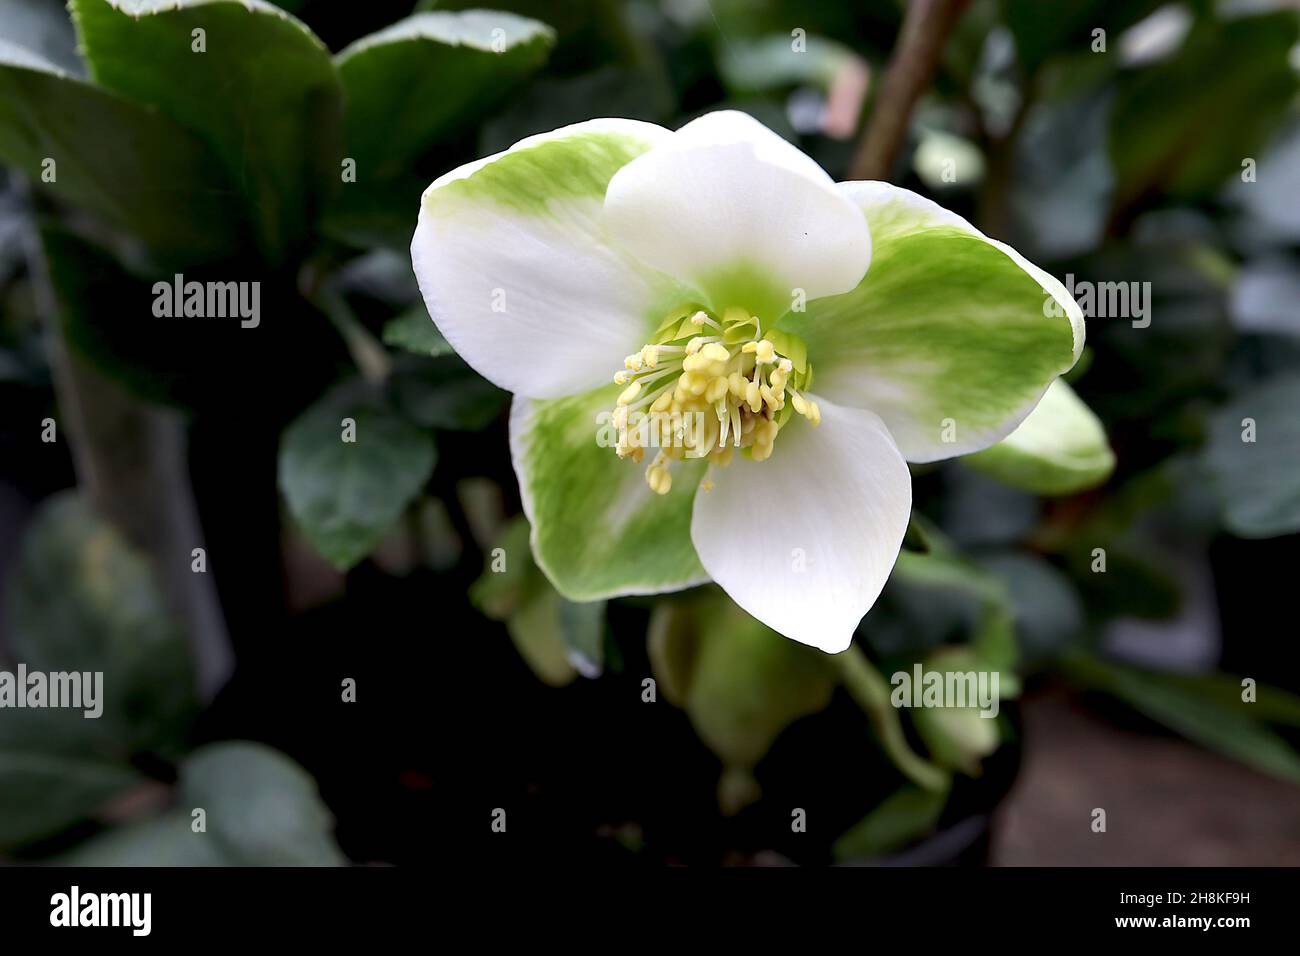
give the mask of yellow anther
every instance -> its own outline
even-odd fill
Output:
[[[772,340],[760,338],[761,333],[744,310],[731,309],[720,322],[701,309],[689,321],[702,332],[685,335],[684,344],[648,345],[624,359],[625,369],[615,374],[615,382],[625,387],[617,399],[612,419],[621,432],[615,449],[619,457],[642,461],[647,446],[660,449],[644,472],[648,486],[659,495],[668,494],[673,484],[669,468],[673,461],[706,459],[724,468],[738,448],[757,462],[771,457],[780,427],[776,420],[789,398],[796,411],[815,425],[821,420],[820,407],[792,387],[807,382],[810,372],[795,372],[791,359],[779,354]],[[626,426],[633,409],[647,406],[652,416],[639,423],[634,433]],[[730,334],[743,329],[753,340],[729,346],[720,341],[724,329]],[[667,369],[653,373],[668,352]],[[699,487],[708,491],[714,483],[706,477]]]
[[[703,358],[713,362],[725,362],[729,360],[730,354],[726,347],[720,344],[715,342],[702,347],[699,353]]]
[[[658,494],[665,495],[671,490],[672,476],[666,465],[660,462],[664,454],[660,452],[660,456],[646,471],[646,480],[652,490]]]
[[[701,491],[707,492],[712,491],[715,486],[713,480],[707,479],[702,480],[699,487]]]

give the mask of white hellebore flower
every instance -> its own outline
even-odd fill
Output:
[[[539,135],[437,178],[424,193],[412,247],[413,265],[430,314],[453,348],[484,377],[515,394],[510,421],[512,454],[537,561],[560,592],[575,601],[677,590],[713,579],[747,612],[788,637],[833,653],[846,649],[857,624],[878,596],[899,552],[912,505],[908,462],[934,461],[983,449],[1008,435],[1080,354],[1083,315],[1059,282],[954,214],[907,190],[876,182],[835,183],[810,158],[745,114],[716,111],[673,131],[622,118],[593,120]]]

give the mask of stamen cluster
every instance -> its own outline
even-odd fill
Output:
[[[706,458],[721,468],[729,464],[736,449],[758,462],[771,456],[777,434],[788,417],[787,396],[792,410],[817,425],[821,416],[816,402],[802,394],[794,385],[806,386],[811,370],[796,372],[794,362],[761,334],[760,321],[741,310],[729,310],[721,322],[701,309],[684,321],[668,324],[663,342],[649,344],[628,357],[613,381],[626,387],[619,396],[612,421],[619,432],[616,454],[640,463],[648,446],[660,449],[646,469],[646,482],[659,494],[668,494],[672,484],[672,461]],[[636,428],[628,428],[630,414],[648,410]],[[701,486],[707,491],[712,484],[706,479]]]

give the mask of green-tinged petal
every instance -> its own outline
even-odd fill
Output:
[[[560,593],[574,601],[589,601],[620,595],[657,593],[682,589],[708,580],[690,540],[691,507],[705,462],[676,463],[673,468],[673,487],[665,497],[653,493],[645,481],[644,466],[618,457],[602,436],[612,430],[602,415],[613,409],[620,387],[606,386],[577,396],[545,402],[516,397],[511,410],[511,450],[526,515],[532,524],[532,548],[538,564]]]
[[[863,214],[814,161],[748,115],[733,111],[712,112],[691,122],[647,154],[629,163],[610,183],[605,205],[612,233],[643,262],[692,282],[718,314],[735,305],[761,318],[765,327],[791,308],[794,300],[847,293],[859,283],[871,259],[871,241]]]
[[[670,310],[696,299],[675,281],[640,264],[611,243],[603,210],[606,186],[619,168],[671,134],[652,124],[626,120],[593,120],[523,140],[507,151],[460,167],[435,181],[424,193],[410,254],[430,315],[458,354],[485,377],[504,389],[535,398],[556,398],[584,391],[610,379],[628,354],[639,349]]]
[[[840,189],[862,207],[872,231],[872,264],[863,283],[847,294],[809,302],[806,311],[789,313],[780,324],[803,338],[816,373],[815,389],[840,404],[872,410],[885,421],[905,457],[911,461],[931,461],[981,450],[1008,435],[1035,406],[1052,380],[1072,366],[1083,345],[1083,315],[1062,284],[1003,244],[982,235],[966,221],[918,195],[882,182],[842,183]]]
[[[1105,481],[1114,468],[1115,460],[1101,422],[1063,379],[1057,379],[1049,388],[1038,405],[1007,438],[967,458],[966,463],[1010,485],[1042,495],[1065,495],[1091,488]]]

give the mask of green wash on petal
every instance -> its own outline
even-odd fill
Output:
[[[706,466],[703,461],[679,462],[671,491],[662,497],[649,489],[642,469],[620,459],[614,452],[609,416],[621,388],[615,384],[563,399],[536,401],[516,397],[511,416],[511,445],[526,512],[532,525],[532,548],[537,562],[560,593],[574,601],[591,601],[618,594],[653,593],[680,589],[708,580],[690,538],[693,498]]]
[[[602,201],[609,181],[620,168],[649,149],[651,144],[631,138],[624,132],[588,132],[561,138],[557,137],[505,153],[464,178],[445,183],[432,194],[437,200],[433,207],[439,213],[451,215],[455,210],[455,199],[471,203],[494,202],[522,214],[544,215],[549,213],[549,203],[559,199],[588,197]]]

